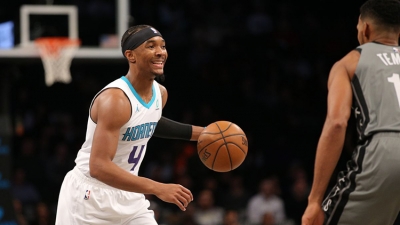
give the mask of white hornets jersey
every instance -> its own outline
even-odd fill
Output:
[[[119,88],[126,94],[131,104],[131,116],[128,122],[121,127],[117,149],[113,162],[123,169],[135,175],[138,175],[139,168],[142,162],[146,152],[147,144],[152,135],[161,116],[162,112],[162,99],[159,86],[157,82],[153,81],[152,89],[153,93],[152,99],[147,103],[144,102],[138,94],[125,76],[112,82],[102,89],[93,99],[90,108],[91,108],[96,97],[104,90],[110,88]],[[93,137],[96,125],[91,118],[89,109],[89,115],[85,142],[84,143],[79,151],[75,161],[78,169],[87,176],[90,177],[89,166],[89,160],[91,152]]]

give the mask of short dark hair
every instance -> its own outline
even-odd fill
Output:
[[[129,36],[135,33],[136,33],[141,30],[148,27],[152,27],[148,25],[136,25],[131,27],[126,30],[121,39],[121,47],[124,46],[125,41],[127,40]]]
[[[362,19],[369,18],[373,20],[376,24],[378,26],[385,30],[392,32],[400,32],[400,0],[367,0],[360,8],[360,15]]]

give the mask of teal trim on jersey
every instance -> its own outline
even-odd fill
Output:
[[[121,79],[127,83],[129,87],[133,94],[141,104],[145,107],[149,109],[154,101],[156,97],[156,92],[154,87],[154,83],[153,82],[152,88],[152,92],[153,94],[151,100],[150,99],[149,103],[145,103],[138,93],[136,91],[128,79],[124,76],[122,76]]]

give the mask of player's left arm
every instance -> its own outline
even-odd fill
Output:
[[[322,224],[321,218],[323,215],[321,209],[321,204],[330,179],[336,166],[343,149],[347,124],[351,114],[352,96],[351,80],[355,72],[359,57],[358,51],[353,51],[334,64],[330,72],[328,82],[328,99],[327,114],[321,135],[318,143],[314,168],[314,177],[311,191],[308,200],[308,206],[303,216],[302,221],[302,225]]]
[[[356,51],[352,51],[334,65],[331,70],[328,81],[328,85],[327,114],[317,148],[314,172],[314,178],[312,190],[309,197],[309,201],[315,201],[321,203],[331,176],[336,166],[342,151],[344,143],[347,124],[351,114],[352,96],[351,80],[355,72],[359,57],[359,53]]]
[[[163,116],[162,116],[158,123],[153,135],[156,137],[171,139],[176,139],[192,141],[197,141],[201,133],[204,129],[204,127],[187,124],[182,123],[174,121]],[[161,94],[162,98],[162,105],[163,109],[166,104],[168,97],[168,93],[166,89],[163,85],[159,84]]]

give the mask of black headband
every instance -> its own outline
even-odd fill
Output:
[[[124,43],[122,47],[122,51],[123,55],[125,55],[125,51],[128,50],[133,50],[135,49],[147,40],[151,38],[156,36],[160,36],[162,37],[161,33],[152,27],[147,27],[129,36]]]

